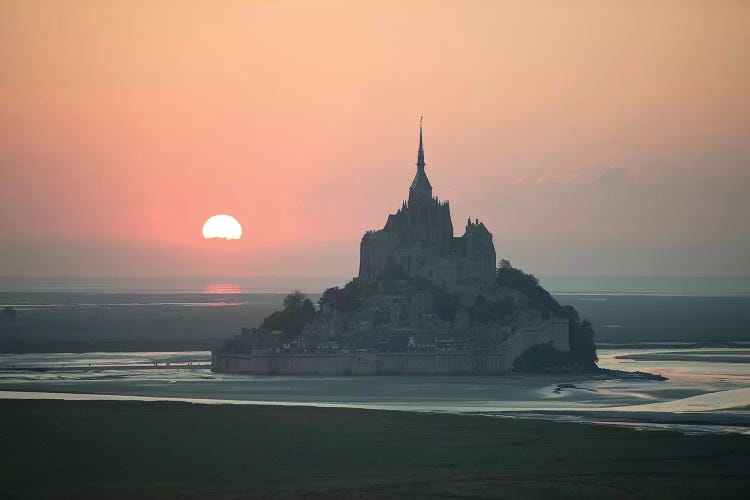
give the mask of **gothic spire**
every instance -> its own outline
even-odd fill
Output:
[[[420,117],[420,133],[418,154],[417,167],[417,171],[410,188],[410,201],[414,194],[424,194],[428,199],[432,197],[432,187],[425,172],[424,154],[422,136],[422,117]]]
[[[423,116],[420,116],[420,130],[419,139],[418,158],[417,163],[418,169],[423,171],[425,166],[424,157],[423,145],[422,134],[422,124]]]

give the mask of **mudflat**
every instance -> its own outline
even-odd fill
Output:
[[[411,498],[659,498],[744,497],[750,486],[750,435],[685,435],[669,431],[641,431],[592,425],[530,420],[502,419],[478,416],[329,408],[191,404],[163,402],[0,400],[0,497],[5,498]]]

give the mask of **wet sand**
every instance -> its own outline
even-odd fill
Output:
[[[5,498],[295,498],[432,498],[439,496],[464,498],[701,497],[741,498],[750,486],[750,437],[736,434],[689,436],[673,432],[641,431],[592,425],[472,416],[334,408],[216,405],[158,402],[102,401],[1,400],[0,497]]]
[[[343,377],[339,376],[264,376],[216,374],[198,366],[209,360],[209,352],[120,352],[75,354],[71,353],[0,355],[0,399],[132,400],[184,402],[209,404],[274,405],[459,413],[581,421],[639,428],[674,429],[689,433],[704,432],[733,432],[750,434],[750,354],[746,348],[720,349],[691,348],[678,351],[659,349],[608,349],[600,352],[600,365],[612,371],[596,374],[510,374],[502,377],[434,376]],[[665,382],[616,376],[622,369],[663,373],[669,377]],[[701,361],[644,361],[628,359],[633,355],[701,356]],[[729,363],[715,360],[713,354],[726,352],[745,361]]]

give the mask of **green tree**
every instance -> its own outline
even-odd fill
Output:
[[[571,356],[573,363],[583,366],[590,367],[595,366],[598,359],[594,338],[594,331],[591,323],[587,320],[581,321],[570,321],[570,336],[569,338],[571,351]]]
[[[432,290],[432,296],[433,308],[438,316],[441,320],[451,322],[454,320],[459,308],[460,304],[459,296],[454,293],[449,293],[437,287]]]
[[[314,318],[315,314],[315,309],[314,305],[306,295],[298,290],[287,295],[284,300],[284,309],[280,311],[276,311],[264,319],[261,325],[261,329],[265,331],[282,331],[286,336],[293,337],[298,336],[306,324]]]
[[[502,259],[498,268],[496,280],[498,285],[510,288],[519,291],[528,297],[533,308],[539,309],[544,317],[549,317],[550,314],[569,320],[569,338],[571,350],[568,360],[572,363],[586,367],[595,366],[597,359],[593,327],[589,321],[585,320],[581,321],[579,314],[572,306],[561,306],[539,283],[536,277],[512,266],[509,260]]]
[[[288,312],[292,315],[296,315],[301,309],[303,303],[306,298],[305,294],[299,290],[295,290],[286,296],[283,302],[284,306],[284,310]]]
[[[480,294],[476,298],[470,310],[470,316],[472,324],[482,324],[497,321],[503,321],[507,315],[513,312],[515,308],[515,300],[511,297],[507,297],[501,302],[497,302],[489,300]]]
[[[369,297],[374,293],[375,289],[373,285],[355,278],[346,284],[343,288],[335,287],[330,288],[324,291],[319,301],[321,307],[326,306],[342,312],[351,312],[359,307],[363,299]]]
[[[315,312],[315,306],[309,298],[305,297],[302,302],[299,312],[299,316],[307,321],[313,319]]]

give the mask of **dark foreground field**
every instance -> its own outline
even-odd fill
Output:
[[[537,421],[500,420],[483,417],[337,409],[247,406],[204,406],[178,403],[38,401],[4,400],[0,402],[0,496],[4,498],[274,498],[278,497],[329,498],[608,498],[633,497],[710,498],[744,497],[750,486],[750,437],[735,435],[686,436],[670,432],[642,432],[597,426]]]

